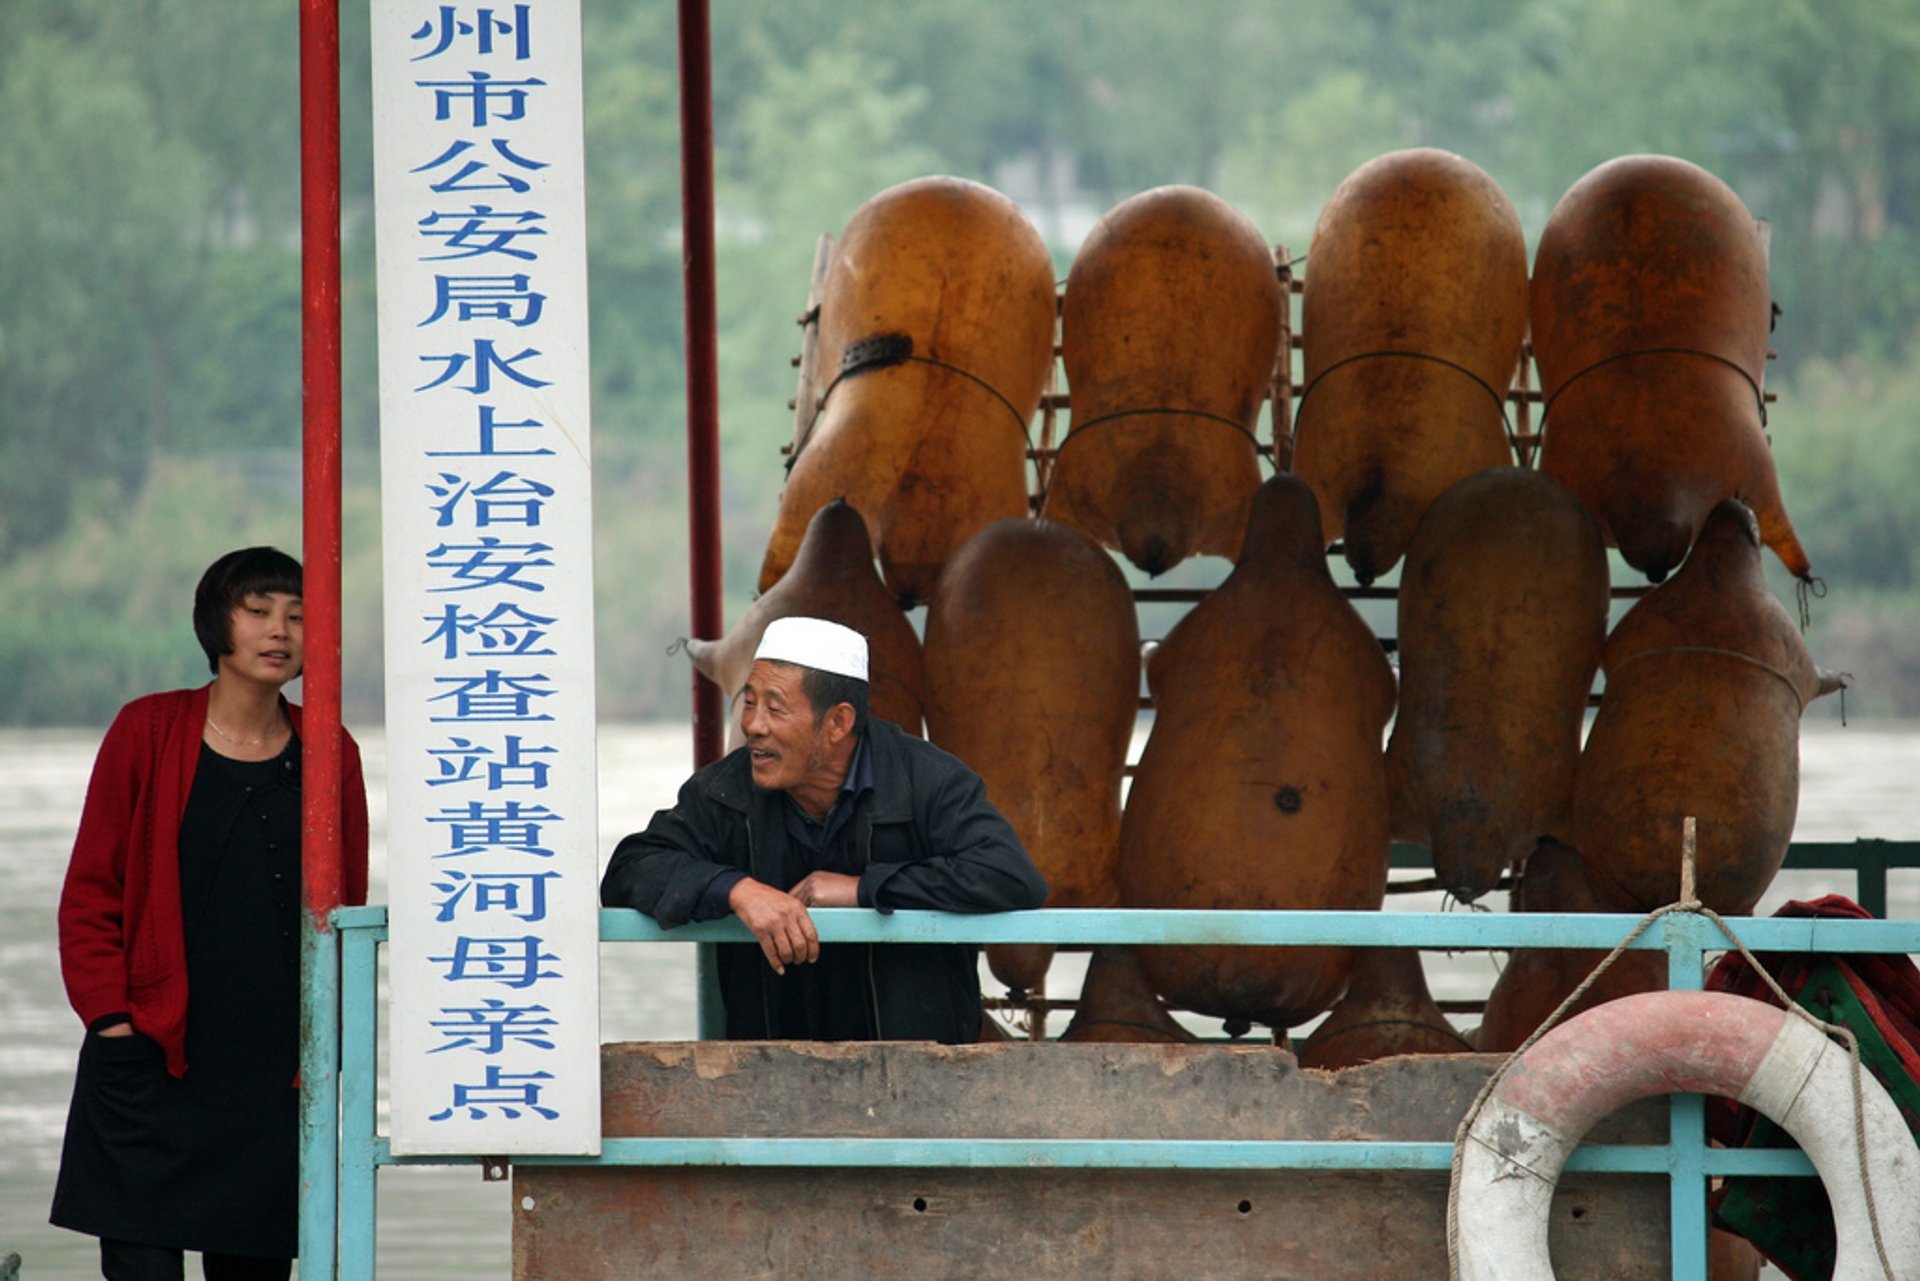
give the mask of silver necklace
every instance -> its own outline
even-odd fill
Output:
[[[235,746],[263,746],[271,734],[250,740],[238,739],[224,731],[213,719],[209,713],[206,719],[206,724],[223,739]]]

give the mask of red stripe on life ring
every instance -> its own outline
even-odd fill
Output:
[[[1740,1098],[1788,1015],[1781,1008],[1755,1000],[1703,1003],[1685,999],[1693,993],[1659,993],[1659,1001],[1617,1000],[1600,1004],[1585,1017],[1562,1026],[1582,1025],[1579,1035],[1548,1034],[1514,1065],[1494,1095],[1564,1133],[1582,1134],[1601,1118],[1638,1099],[1664,1093],[1689,1092]]]

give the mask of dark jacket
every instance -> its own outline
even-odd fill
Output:
[[[884,721],[870,720],[866,734],[876,776],[873,791],[860,795],[851,822],[851,848],[860,867],[861,897],[883,912],[905,908],[975,913],[1040,907],[1047,888],[1009,824],[988,801],[981,778],[958,759]],[[674,808],[657,812],[645,831],[628,836],[617,845],[602,882],[601,901],[609,907],[634,907],[668,928],[690,921],[708,882],[727,869],[740,869],[774,888],[789,889],[808,873],[805,856],[791,845],[784,816],[785,794],[755,788],[744,747],[696,773],[681,789]],[[954,1043],[976,1040],[981,1023],[975,947],[965,945],[841,944],[868,948],[873,1021],[881,1040],[926,1039]],[[777,1024],[776,977],[756,945],[720,945],[718,968],[729,1039],[783,1038],[796,1033]]]

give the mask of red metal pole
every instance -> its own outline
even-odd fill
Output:
[[[337,0],[299,0],[302,236],[303,524],[305,629],[302,854],[305,913],[300,934],[301,1014],[300,1081],[300,1272],[317,1280],[336,1276],[338,1256],[339,1171],[338,1116],[339,1088],[338,957],[330,913],[341,900],[342,824],[341,661],[341,365],[339,43]]]
[[[337,0],[300,0],[303,359],[303,537],[305,628],[303,779],[303,861],[306,906],[316,930],[328,930],[327,913],[340,904],[341,833],[341,363],[339,49]]]
[[[719,458],[719,424],[715,286],[713,126],[710,23],[707,0],[678,0],[685,340],[686,348],[692,635],[705,639],[723,635]],[[696,672],[691,680],[695,767],[717,760],[723,751],[725,712],[719,688]]]

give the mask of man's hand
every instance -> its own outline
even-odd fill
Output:
[[[728,894],[728,906],[756,937],[769,964],[777,974],[784,975],[786,965],[817,961],[819,952],[818,936],[805,905],[799,898],[749,877],[737,881]]]
[[[811,907],[858,907],[858,878],[851,875],[816,870],[797,883],[789,893],[802,904]]]

